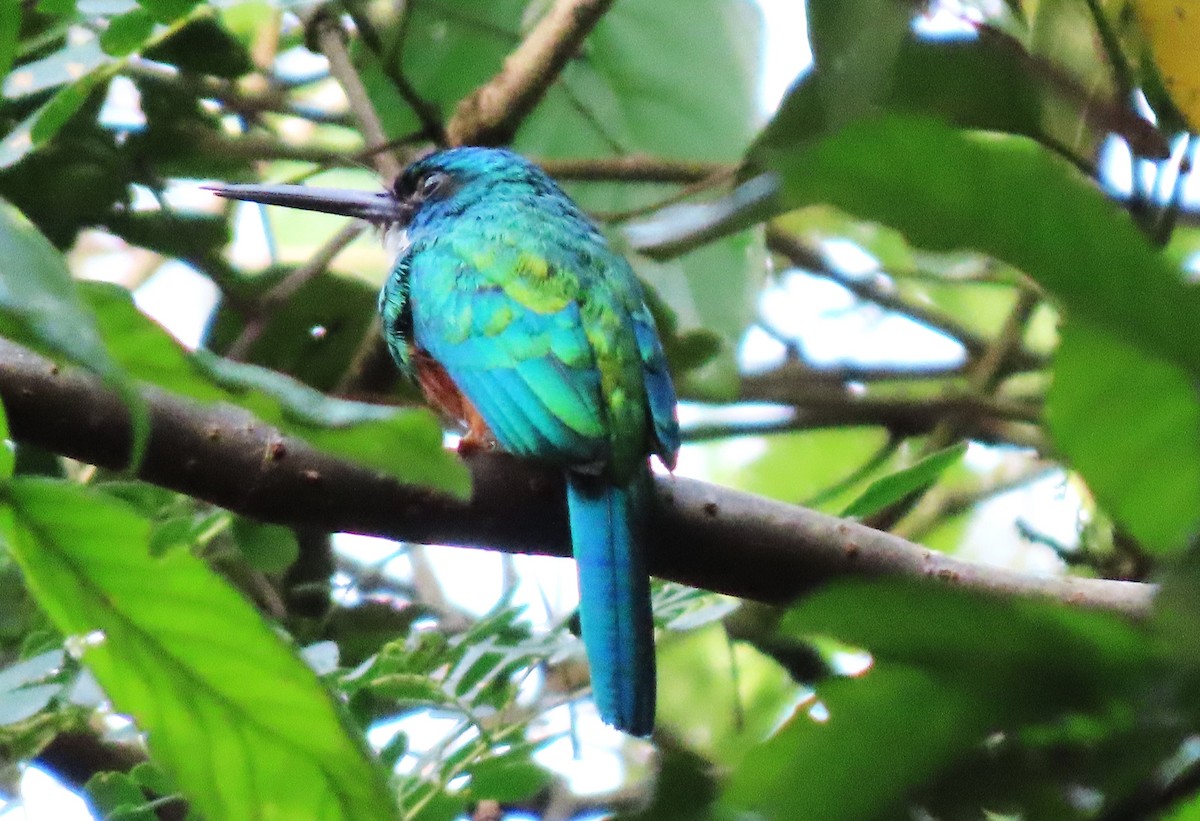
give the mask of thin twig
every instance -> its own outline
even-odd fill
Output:
[[[318,51],[325,55],[329,63],[331,75],[338,81],[347,97],[348,103],[363,135],[368,148],[384,144],[388,139],[378,115],[350,57],[347,47],[347,35],[335,16],[323,5],[307,20],[307,28]],[[375,167],[382,178],[389,182],[399,176],[403,169],[399,159],[391,152],[381,151],[372,155]]]

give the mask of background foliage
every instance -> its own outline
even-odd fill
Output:
[[[1200,233],[1193,180],[1200,11],[1179,0],[1024,0],[930,3],[812,0],[788,48],[811,48],[815,63],[768,116],[758,102],[765,41],[757,6],[744,0],[657,0],[342,1],[324,6],[256,0],[21,0],[0,7],[0,398],[12,408],[32,390],[22,377],[35,351],[52,374],[90,372],[121,398],[128,416],[115,428],[98,411],[85,434],[129,455],[127,471],[96,469],[1,419],[0,554],[0,743],[7,794],[19,804],[25,768],[36,763],[86,795],[95,818],[326,819],[574,818],[605,810],[631,818],[1199,818],[1200,576],[1194,542],[1200,510],[1200,298],[1193,283]],[[258,424],[427,491],[429,510],[469,494],[469,475],[380,355],[372,310],[388,261],[376,237],[328,217],[232,207],[197,189],[202,180],[269,180],[370,188],[420,151],[462,136],[504,140],[543,163],[602,224],[648,284],[684,405],[684,472],[781,501],[852,518],[1001,573],[1014,570],[1162,583],[1147,617],[896,579],[830,584],[785,610],[658,581],[660,728],[648,742],[618,737],[595,721],[570,610],[538,587],[537,563],[501,562],[498,599],[457,600],[423,548],[402,542],[363,557],[286,506],[267,524],[137,478],[139,460],[163,433],[153,409],[238,408],[213,443]],[[539,104],[483,128],[463,105],[563,9],[577,9],[587,39],[525,78]],[[279,438],[254,455],[263,475],[286,454]],[[228,485],[249,497],[259,489],[230,459]],[[613,777],[585,782],[577,773],[607,763]],[[746,566],[736,587],[754,591],[759,568]],[[181,453],[175,477],[197,468]]]

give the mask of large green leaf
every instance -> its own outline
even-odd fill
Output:
[[[468,492],[469,476],[460,462],[442,447],[442,428],[429,411],[399,409],[331,398],[285,375],[264,368],[223,359],[203,350],[189,353],[163,329],[136,309],[128,292],[112,285],[91,284],[85,290],[113,356],[133,378],[204,402],[227,402],[247,409],[266,422],[307,441],[319,449],[378,468],[403,481],[432,486],[456,493]]]
[[[793,609],[780,625],[783,636],[804,641],[820,635],[870,650],[876,661],[864,676],[826,681],[817,687],[818,708],[799,712],[770,739],[746,757],[733,775],[722,803],[728,810],[757,812],[766,818],[861,819],[904,816],[914,794],[969,754],[974,754],[991,733],[1057,723],[1065,716],[1105,711],[1113,700],[1140,695],[1153,657],[1147,632],[1108,614],[1086,612],[1044,602],[1012,602],[914,582],[853,582],[825,589]]]
[[[1052,602],[1006,599],[911,581],[850,581],[820,591],[792,609],[781,623],[781,633],[801,641],[820,634],[869,651],[878,659],[917,666],[940,674],[976,682],[973,686],[1007,688],[1006,709],[1023,716],[1061,709],[1064,703],[1102,702],[1111,691],[1104,687],[1128,683],[1145,669],[1151,657],[1145,631],[1113,614],[1086,611]]]
[[[1200,402],[1195,377],[1173,364],[1152,357],[1111,334],[1081,322],[1068,322],[1061,330],[1047,410],[1047,422],[1056,443],[1073,466],[1080,471],[1105,509],[1147,547],[1162,550],[1182,548],[1200,525]]]
[[[820,704],[829,717],[820,721],[801,709],[771,738],[751,751],[733,774],[720,803],[732,816],[747,814],[770,821],[822,821],[833,818],[848,821],[905,816],[904,799],[909,791],[933,778],[943,767],[978,744],[988,729],[992,711],[976,702],[976,694],[960,684],[942,681],[928,673],[901,665],[877,668],[861,679],[837,679],[819,689]]]
[[[169,770],[190,800],[209,818],[231,821],[310,819],[360,821],[396,818],[396,808],[382,770],[375,765],[334,700],[303,661],[246,602],[196,558],[181,549],[153,559],[149,553],[150,523],[116,500],[71,484],[24,478],[11,485],[8,495],[17,523],[17,535],[9,546],[37,599],[101,683],[118,710],[129,713],[148,736],[152,755]]]

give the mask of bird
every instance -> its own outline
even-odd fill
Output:
[[[564,471],[571,545],[578,570],[580,630],[591,673],[593,699],[602,721],[634,736],[649,736],[655,723],[656,675],[651,595],[644,548],[653,502],[651,456],[673,471],[680,444],[676,396],[663,347],[642,285],[626,259],[613,248],[595,222],[536,164],[507,148],[459,147],[433,152],[415,161],[383,192],[344,191],[293,185],[213,185],[219,196],[359,217],[381,226],[395,241],[396,257],[379,296],[379,314],[386,344],[399,370],[419,387],[429,405],[461,432],[460,453],[496,449],[559,467]]]

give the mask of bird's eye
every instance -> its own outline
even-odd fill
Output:
[[[419,182],[417,193],[420,198],[427,199],[443,194],[448,189],[450,181],[449,175],[443,172],[434,171],[428,174]]]

